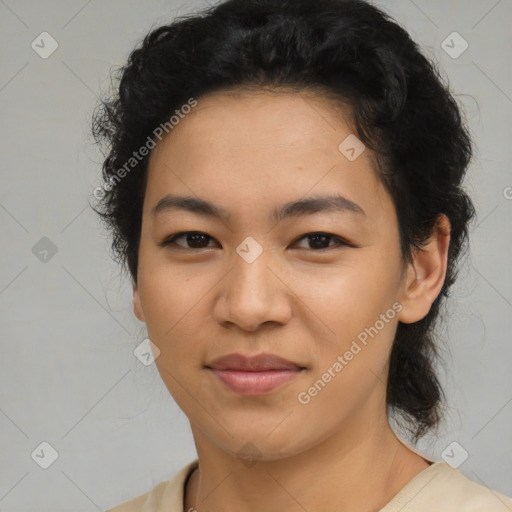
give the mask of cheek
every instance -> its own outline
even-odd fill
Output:
[[[395,300],[399,273],[393,269],[396,265],[392,262],[377,257],[369,251],[359,251],[357,257],[338,266],[321,269],[316,272],[305,272],[302,278],[294,283],[294,290],[301,299],[303,304],[309,308],[321,329],[322,334],[333,340],[346,340],[357,335],[361,330],[372,325],[391,307]]]
[[[377,328],[375,320],[370,326],[361,329],[357,334],[351,336],[342,332],[340,322],[340,331],[336,342],[328,345],[318,345],[318,359],[313,372],[301,388],[296,398],[300,404],[300,412],[304,418],[321,418],[322,425],[318,428],[339,428],[340,424],[351,417],[373,396],[372,403],[385,403],[388,361],[395,330],[395,324],[392,319],[382,325],[378,319]],[[353,324],[353,333],[358,331]]]
[[[199,287],[197,282],[191,283],[190,278],[182,275],[177,268],[169,265],[165,268],[152,266],[151,271],[139,270],[139,293],[145,316],[148,332],[158,339],[163,342],[175,332],[188,314],[194,314],[194,310],[200,304],[204,291]]]
[[[330,376],[330,381],[326,383],[321,377],[311,383],[310,387],[302,390],[299,414],[304,419],[303,428],[309,425],[308,431],[314,436],[321,431],[327,434],[338,431],[342,424],[348,421],[358,413],[370,399],[371,396],[383,398],[386,392],[385,380],[372,373],[367,365],[363,363],[362,359],[354,359],[339,373],[334,372],[334,377]]]
[[[332,412],[334,418],[339,414],[340,408],[347,411],[354,407],[378,385],[385,386],[388,360],[396,328],[398,312],[396,306],[395,294],[397,274],[391,261],[386,261],[367,250],[353,266],[333,271],[321,287],[312,287],[304,301],[318,315],[314,355],[314,371],[310,383],[319,382],[309,394],[307,388],[302,390],[307,393],[306,400],[311,396],[311,404],[319,408],[339,403]]]
[[[208,278],[204,282],[196,275],[196,279],[184,275],[170,266],[159,272],[157,267],[153,267],[152,272],[147,274],[141,273],[139,291],[144,307],[148,336],[161,352],[155,362],[163,381],[170,393],[181,407],[188,411],[194,404],[189,395],[197,388],[197,373],[204,363],[204,342],[211,331],[211,311],[208,302],[208,292],[213,287]]]

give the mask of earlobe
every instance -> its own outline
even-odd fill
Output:
[[[419,249],[414,252],[413,261],[408,268],[403,291],[402,302],[403,308],[398,317],[402,323],[414,323],[425,317],[430,310],[432,304],[441,291],[446,275],[449,243],[450,239],[450,223],[446,215],[440,214],[430,239]]]
[[[141,303],[140,298],[140,296],[137,288],[134,284],[133,291],[133,299],[134,313],[138,320],[145,323],[146,322]]]

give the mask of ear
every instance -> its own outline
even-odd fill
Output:
[[[141,303],[140,296],[138,290],[137,285],[132,279],[133,295],[133,299],[134,313],[137,318],[142,322],[146,322],[143,311]]]
[[[413,257],[413,262],[408,265],[403,287],[401,303],[403,307],[398,316],[398,320],[404,323],[413,323],[419,321],[427,315],[433,302],[439,294],[445,281],[451,225],[446,215],[440,214],[435,225],[431,236],[424,246],[420,249],[415,250]]]

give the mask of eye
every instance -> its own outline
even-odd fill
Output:
[[[160,245],[163,247],[173,245],[185,249],[201,249],[210,247],[207,242],[215,240],[205,233],[197,231],[179,232],[164,240]],[[307,247],[298,247],[301,248],[310,249],[317,252],[336,247],[344,246],[355,247],[350,243],[335,235],[322,232],[315,232],[306,234],[297,239],[294,243],[295,244],[303,240],[308,240]],[[176,242],[181,239],[185,239],[185,245]],[[330,245],[328,241],[334,241],[335,245]]]
[[[327,233],[321,232],[317,232],[315,233],[309,233],[297,239],[294,243],[296,243],[302,240],[310,240],[306,244],[310,247],[302,247],[300,248],[312,249],[315,251],[320,251],[334,247],[339,246],[349,246],[353,247],[353,245],[339,237],[335,235]],[[333,246],[328,244],[330,240],[334,240],[337,243]]]
[[[185,232],[178,233],[170,237],[163,241],[160,245],[163,246],[175,245],[182,248],[187,249],[200,249],[208,247],[205,243],[209,240],[213,240],[210,236],[205,233],[197,231],[191,231]],[[190,246],[184,246],[175,242],[175,241],[183,238]]]

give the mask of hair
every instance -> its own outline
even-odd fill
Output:
[[[209,93],[244,90],[311,91],[348,107],[358,136],[375,156],[377,174],[391,196],[397,212],[402,262],[412,262],[414,250],[420,250],[432,234],[441,213],[450,220],[450,240],[445,281],[428,314],[419,321],[409,324],[399,322],[391,352],[387,391],[387,409],[397,412],[415,441],[441,422],[444,394],[434,368],[439,355],[434,330],[442,302],[456,278],[459,259],[467,245],[469,223],[475,214],[474,206],[461,185],[472,156],[472,143],[456,102],[433,62],[427,59],[406,31],[387,14],[363,0],[228,0],[195,13],[182,15],[169,24],[151,30],[118,71],[118,90],[100,102],[93,114],[92,133],[104,150],[102,177],[107,183],[117,178],[115,186],[102,189],[96,211],[111,234],[113,258],[130,272],[133,283],[137,282],[138,255],[149,154],[137,161],[132,171],[119,180],[119,171],[162,124],[191,97],[198,98]]]

